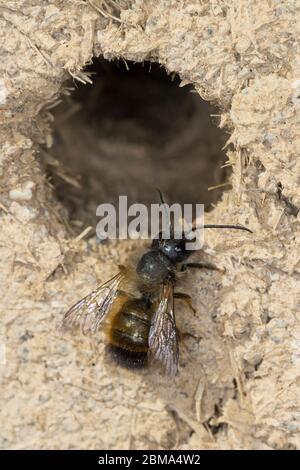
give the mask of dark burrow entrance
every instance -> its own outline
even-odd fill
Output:
[[[225,181],[228,175],[222,166],[227,158],[222,148],[228,136],[213,122],[218,112],[188,86],[180,88],[178,76],[168,75],[163,67],[148,62],[141,64],[96,60],[86,70],[93,81],[93,85],[69,83],[74,90],[54,110],[54,142],[52,148],[45,152],[47,172],[58,197],[68,211],[70,223],[80,227],[88,223],[95,225],[95,213],[97,205],[104,202],[116,203],[119,195],[128,195],[128,203],[141,202],[148,205],[159,200],[155,187],[162,189],[168,202],[191,203],[203,203],[208,211],[220,196],[223,189],[208,191],[208,187],[217,185]]]

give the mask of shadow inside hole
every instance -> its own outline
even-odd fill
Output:
[[[69,212],[71,222],[95,224],[95,213],[97,205],[104,202],[117,203],[119,195],[127,195],[129,204],[136,202],[148,204],[159,201],[155,188],[159,187],[165,195],[168,203],[204,203],[207,211],[220,197],[222,190],[208,191],[208,187],[222,183],[226,178],[226,170],[220,168],[227,158],[222,150],[227,135],[212,122],[212,114],[218,114],[215,109],[199,97],[190,86],[180,88],[178,76],[170,75],[158,64],[128,62],[129,71],[123,62],[96,60],[86,71],[91,74],[94,85],[70,84],[74,89],[53,112],[55,118],[53,147],[47,151],[47,168],[58,197]]]

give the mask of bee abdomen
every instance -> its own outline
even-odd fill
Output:
[[[110,354],[117,363],[121,366],[128,368],[138,369],[146,367],[148,362],[148,357],[147,352],[135,352],[110,344],[107,347]]]
[[[114,358],[123,366],[143,367],[147,363],[148,342],[150,323],[150,317],[149,312],[146,308],[143,299],[129,299],[122,307],[120,311],[116,314],[111,323],[110,331],[108,333],[108,337],[109,349],[112,353]]]

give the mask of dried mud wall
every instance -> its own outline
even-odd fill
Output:
[[[119,2],[75,1],[0,1],[0,117],[1,227],[0,232],[1,268],[0,331],[1,355],[0,368],[1,412],[0,447],[5,448],[252,448],[299,448],[299,379],[300,351],[299,300],[299,149],[300,70],[299,53],[299,1],[173,1],[169,0]],[[101,338],[61,337],[55,327],[68,306],[116,271],[116,265],[141,248],[131,242],[104,245],[69,237],[60,207],[40,165],[39,149],[42,144],[51,147],[51,108],[65,91],[64,84],[68,78],[85,82],[90,81],[83,68],[96,56],[137,61],[156,61],[179,75],[184,84],[192,83],[203,99],[216,103],[222,112],[221,125],[230,132],[226,153],[233,169],[232,187],[209,215],[210,221],[237,222],[250,226],[255,233],[208,233],[203,256],[226,268],[226,274],[196,273],[185,278],[181,284],[193,297],[197,312],[194,316],[182,307],[177,317],[180,328],[193,334],[181,346],[180,372],[172,384],[157,371],[136,374],[108,365],[103,354],[104,346]]]

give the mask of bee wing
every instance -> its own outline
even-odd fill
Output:
[[[80,326],[83,334],[94,333],[97,331],[104,318],[109,312],[118,293],[118,289],[121,282],[125,275],[121,272],[100,286],[75,304],[68,310],[64,316],[62,323],[63,326],[68,327]]]
[[[149,336],[149,348],[153,358],[159,360],[163,365],[168,375],[173,376],[177,373],[179,356],[178,337],[176,326],[174,310],[173,287],[171,283],[161,286],[160,298],[158,307],[152,319]]]

